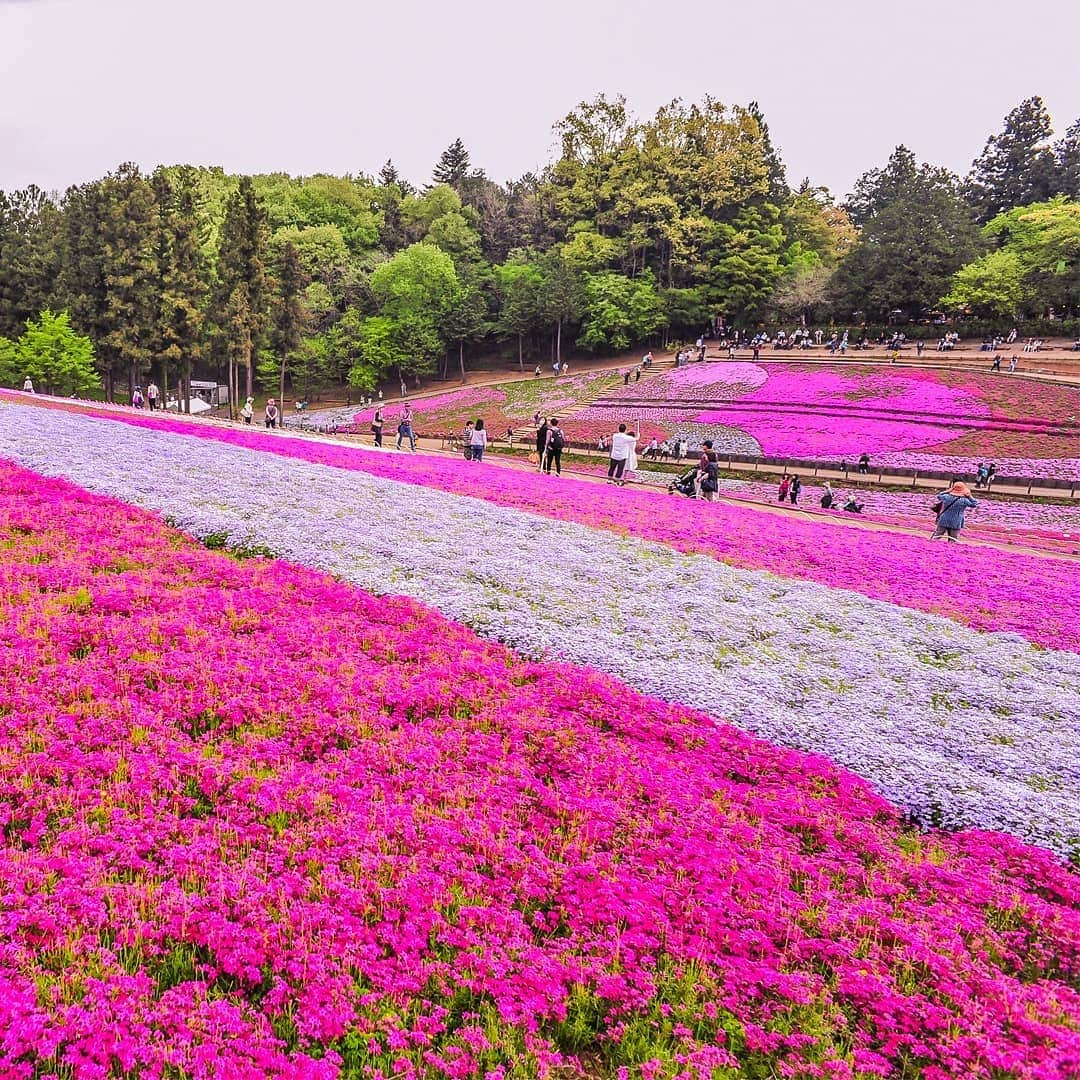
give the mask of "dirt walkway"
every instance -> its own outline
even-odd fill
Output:
[[[839,528],[848,528],[929,538],[929,530],[919,530],[870,519],[841,518],[808,508],[787,507],[774,503],[738,498],[725,498],[722,493],[718,500],[730,506],[745,508],[749,505],[753,510],[805,521],[808,517],[817,522]],[[336,436],[292,430],[267,430],[263,428],[247,428],[275,438],[297,439],[341,446],[360,446],[372,452],[394,454],[410,452],[395,450],[396,437],[387,439],[387,445],[380,449],[358,436]],[[984,539],[964,540],[966,546],[984,547],[1007,553],[1021,553],[1071,563],[1080,562],[1080,555],[1036,549],[1019,543],[1015,544]],[[48,399],[41,395],[23,402],[23,395],[12,393],[10,400],[28,404],[38,403],[47,407],[50,400],[63,407],[89,410],[100,409],[100,403],[75,401],[70,399]],[[459,451],[447,449],[442,441],[417,438],[417,453],[439,459],[459,456]],[[243,426],[227,420],[170,414],[166,418],[196,425],[207,425],[234,430]],[[485,460],[486,466],[533,473],[537,467],[525,461],[502,459],[496,454]],[[598,474],[566,468],[563,475],[594,484],[606,484],[606,478]],[[642,484],[637,490],[650,490],[659,496],[661,489]],[[124,412],[130,411],[121,407],[114,407]]]

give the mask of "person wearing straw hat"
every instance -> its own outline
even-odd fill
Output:
[[[935,508],[937,512],[937,523],[931,539],[945,536],[949,542],[958,542],[960,533],[965,524],[965,515],[967,510],[976,508],[977,502],[971,496],[970,488],[962,482],[956,480],[949,489],[939,495]]]

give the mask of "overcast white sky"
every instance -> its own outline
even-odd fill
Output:
[[[660,0],[460,0],[456,3],[382,0],[0,0],[0,189],[32,183],[51,190],[97,177],[122,162],[220,164],[230,171],[375,172],[389,156],[413,181],[426,181],[439,151],[460,134],[476,164],[500,181],[543,166],[553,154],[552,124],[578,102],[601,91],[624,93],[639,116],[676,96],[695,101],[708,92],[726,103],[760,101],[793,183],[805,175],[843,195],[862,171],[882,163],[896,143],[904,142],[920,157],[963,172],[1010,108],[1032,93],[1043,95],[1059,132],[1080,115],[1080,0],[1031,0],[1023,5],[992,0],[768,0],[664,2]]]

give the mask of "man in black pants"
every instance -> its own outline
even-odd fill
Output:
[[[561,476],[561,456],[565,441],[564,435],[559,426],[559,421],[553,418],[549,422],[547,437],[546,453],[543,458],[544,472],[550,474],[554,462],[556,474]]]

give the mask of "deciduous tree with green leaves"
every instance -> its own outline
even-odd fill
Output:
[[[71,395],[83,392],[100,384],[94,364],[94,349],[89,337],[74,332],[67,312],[56,314],[46,310],[35,320],[28,320],[24,333],[16,345],[17,361],[25,375],[29,375],[37,387],[48,393]]]

